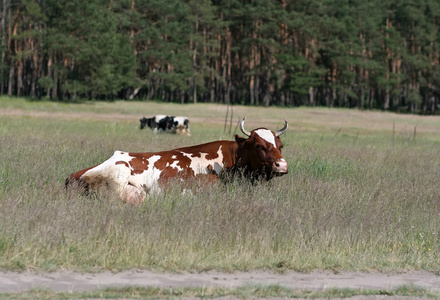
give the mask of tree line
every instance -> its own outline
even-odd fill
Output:
[[[435,0],[168,0],[1,0],[1,29],[0,94],[49,98],[67,101],[82,99],[158,99],[176,102],[210,102],[253,105],[352,107],[434,114],[438,110],[440,78],[439,61],[440,2]]]

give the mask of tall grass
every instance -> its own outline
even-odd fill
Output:
[[[392,270],[417,269],[438,270],[440,266],[440,241],[439,236],[440,192],[438,187],[440,158],[439,147],[440,135],[431,130],[421,131],[415,141],[401,129],[394,139],[384,128],[372,129],[367,123],[365,127],[349,128],[340,119],[335,127],[296,126],[293,118],[306,125],[308,110],[285,109],[282,113],[293,125],[282,138],[285,144],[284,157],[289,162],[290,174],[254,186],[240,179],[224,184],[215,185],[199,192],[182,194],[178,186],[174,185],[163,194],[151,196],[140,206],[121,203],[114,195],[89,197],[64,189],[64,180],[70,173],[101,162],[117,150],[134,151],[156,151],[231,137],[223,132],[222,116],[200,120],[202,112],[195,106],[191,137],[160,135],[138,129],[136,108],[140,103],[125,103],[129,118],[118,120],[58,117],[47,119],[40,116],[2,115],[0,124],[0,267],[7,269],[50,269],[67,268],[85,270],[144,268],[156,270],[187,271],[216,269],[229,271],[262,268],[281,271],[289,269],[303,271],[314,269],[355,270]],[[254,120],[260,115],[266,117],[280,115],[280,109],[249,110]],[[426,122],[422,117],[401,119],[402,128]],[[374,117],[375,123],[400,116],[376,113]],[[311,112],[327,115],[345,111],[318,109]],[[112,114],[113,104],[107,102],[105,110]],[[277,126],[279,117],[264,126]],[[164,104],[153,104],[165,111],[170,107]],[[436,120],[430,120],[429,129],[437,126]],[[88,112],[99,114],[102,110],[91,108]],[[69,106],[61,112],[69,115]],[[336,134],[339,127],[344,129]]]

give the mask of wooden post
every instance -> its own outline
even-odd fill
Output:
[[[395,122],[393,122],[393,133],[392,140],[394,144],[395,136]]]
[[[229,109],[229,104],[227,104],[227,109],[225,118],[224,131],[225,133],[226,131],[227,124]]]
[[[230,119],[229,134],[231,133],[232,127],[233,112],[233,107],[231,104],[231,110]]]

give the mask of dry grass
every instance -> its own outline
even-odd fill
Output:
[[[211,299],[218,298],[238,299],[259,298],[276,299],[281,298],[285,299],[289,298],[304,299],[332,299],[353,298],[357,296],[364,296],[362,298],[373,299],[385,297],[411,299],[437,299],[440,294],[427,290],[411,286],[402,286],[392,290],[377,290],[359,289],[361,290],[333,288],[320,291],[302,290],[285,288],[278,285],[260,286],[247,285],[242,287],[234,288],[189,287],[179,288],[172,287],[168,288],[162,288],[150,287],[146,288],[138,287],[114,288],[109,288],[101,290],[81,292],[56,292],[45,290],[34,289],[23,293],[0,293],[0,299],[105,299],[164,299],[187,298],[192,299],[207,298]]]
[[[36,289],[21,293],[0,293],[0,299],[109,299],[173,299],[177,297],[194,299],[205,298],[213,299],[218,298],[238,299],[259,298],[275,299],[282,298],[286,299],[290,298],[303,299],[332,299],[353,298],[357,296],[362,296],[368,299],[384,298],[423,299],[435,299],[439,297],[438,293],[411,286],[402,286],[393,290],[377,290],[359,289],[361,290],[333,288],[320,291],[302,290],[285,288],[279,285],[259,286],[247,285],[242,287],[234,288],[187,287],[183,288],[158,288],[152,287],[144,288],[140,287],[112,288],[94,291],[84,292],[57,292]]]
[[[1,99],[0,129],[0,267],[8,269],[45,269],[68,268],[80,270],[142,268],[161,270],[248,270],[253,268],[308,270],[319,268],[341,270],[389,270],[416,269],[439,270],[439,232],[440,192],[438,188],[440,125],[438,119],[373,112],[319,109],[290,109],[234,107],[234,115],[248,116],[248,129],[262,125],[275,129],[282,126],[282,118],[289,120],[291,127],[282,139],[285,144],[284,155],[290,166],[290,173],[271,182],[253,186],[240,180],[212,187],[202,193],[181,195],[179,187],[172,188],[162,195],[152,196],[141,206],[126,205],[110,195],[106,197],[87,197],[64,191],[63,181],[70,173],[103,161],[116,150],[135,151],[153,151],[200,143],[217,139],[231,139],[231,135],[222,131],[225,107],[217,105],[183,106],[152,103],[128,103],[124,102],[69,105],[45,102],[28,103],[19,99]],[[189,116],[192,121],[192,137],[162,135],[154,136],[151,131],[139,131],[138,119],[147,108],[153,114],[163,112]],[[415,140],[410,129],[417,125],[417,135]],[[394,140],[392,134],[393,121],[396,125]],[[316,120],[310,115],[320,115]]]

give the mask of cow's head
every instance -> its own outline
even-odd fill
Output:
[[[153,126],[154,122],[154,118],[146,118],[144,117],[139,120],[140,122],[140,129],[142,129],[146,127],[147,126],[151,128]]]
[[[240,166],[245,168],[246,172],[250,172],[258,176],[262,176],[268,179],[272,178],[274,176],[280,176],[288,173],[288,164],[282,157],[281,152],[283,145],[279,137],[281,135],[288,129],[288,123],[286,120],[283,128],[275,132],[269,130],[265,128],[258,128],[249,132],[244,129],[244,125],[246,118],[244,118],[240,124],[240,129],[248,138],[243,138],[236,135],[235,138],[239,148],[239,161]]]

